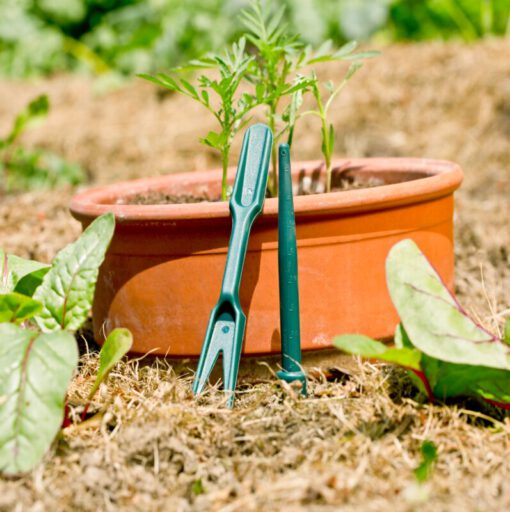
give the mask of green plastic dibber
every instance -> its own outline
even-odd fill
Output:
[[[239,290],[251,227],[255,219],[262,210],[266,192],[273,136],[271,130],[265,124],[255,124],[249,128],[245,134],[232,194],[229,205],[233,222],[223,279],[219,300],[211,312],[193,386],[194,395],[202,392],[220,353],[223,359],[223,386],[227,396],[227,406],[232,408],[245,329],[246,318],[241,308],[239,297]]]
[[[293,200],[290,154],[290,147],[286,144],[280,144],[279,149],[279,162],[278,250],[280,306],[280,324],[282,351],[282,371],[277,372],[278,378],[290,382],[301,381],[301,393],[306,396],[307,392],[307,380],[301,365],[301,351],[300,328],[297,248],[295,218]]]

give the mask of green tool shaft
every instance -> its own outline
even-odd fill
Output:
[[[235,300],[239,298],[240,279],[246,255],[251,226],[254,219],[249,217],[249,213],[244,211],[239,212],[236,208],[231,208],[233,221],[230,241],[221,289],[221,293],[225,298],[227,297],[231,300]]]
[[[285,372],[301,372],[300,324],[299,311],[298,276],[298,268],[295,219],[294,211],[290,159],[290,150],[288,144],[281,144],[279,150],[279,179],[278,238],[280,313],[280,323],[282,346],[282,365]]]

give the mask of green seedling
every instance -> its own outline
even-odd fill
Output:
[[[255,95],[258,102],[266,106],[266,121],[274,135],[274,143],[272,155],[272,169],[269,190],[274,197],[277,193],[277,147],[283,135],[288,133],[287,144],[292,145],[295,123],[299,117],[298,113],[303,103],[303,95],[311,91],[318,104],[320,113],[325,125],[328,106],[325,110],[317,85],[317,78],[314,71],[309,77],[302,74],[310,66],[324,62],[355,60],[360,60],[375,56],[378,52],[353,53],[358,44],[353,41],[334,51],[331,41],[326,41],[315,52],[310,45],[305,46],[301,41],[299,35],[291,32],[287,23],[284,23],[285,5],[273,11],[269,2],[263,4],[257,0],[241,13],[241,19],[248,31],[246,37],[255,48],[255,59],[247,78],[255,87]],[[333,129],[331,124],[326,137],[323,127],[323,154],[330,162],[333,149],[330,139],[333,135]],[[354,72],[352,66],[339,88],[332,94],[332,98],[337,95]],[[285,108],[281,108],[282,101],[290,96],[290,101]]]
[[[416,480],[420,483],[424,483],[431,477],[433,470],[438,458],[437,452],[437,448],[434,442],[426,440],[422,442],[420,447],[421,457],[421,461],[419,465],[415,468],[414,473]]]
[[[343,335],[334,339],[335,346],[349,353],[397,364],[408,370],[416,386],[427,395],[430,400],[464,396],[475,397],[505,409],[510,409],[510,347],[507,336],[503,340],[490,333],[470,318],[444,284],[440,277],[414,242],[410,240],[404,240],[393,247],[388,256],[386,266],[388,290],[401,320],[395,334],[395,347],[389,347],[384,344],[361,335]]]
[[[223,172],[222,177],[222,200],[227,198],[227,173],[232,143],[236,135],[249,121],[252,110],[258,106],[265,106],[266,122],[275,137],[271,158],[272,168],[268,188],[270,195],[277,196],[277,144],[288,133],[287,143],[291,144],[305,93],[313,92],[320,106],[317,116],[321,108],[325,124],[329,126],[326,119],[327,111],[317,95],[317,79],[314,72],[309,77],[303,74],[308,67],[323,62],[360,60],[374,56],[377,52],[354,53],[356,42],[349,43],[338,50],[333,50],[331,42],[326,42],[316,51],[302,43],[298,35],[290,32],[284,20],[285,6],[272,10],[270,2],[263,4],[257,0],[241,13],[240,18],[247,32],[224,54],[209,54],[182,67],[173,69],[171,75],[161,73],[154,75],[143,74],[139,76],[167,89],[184,95],[202,104],[216,119],[220,127],[218,131],[210,132],[201,140],[205,144],[218,150],[221,155]],[[329,137],[323,145],[323,152],[330,165],[333,146]],[[201,72],[194,85],[181,75],[197,70]],[[354,67],[350,67],[345,81],[352,76]],[[332,96],[337,96],[344,83]],[[328,127],[328,137],[334,132]]]
[[[41,95],[30,102],[16,117],[10,131],[5,138],[0,138],[0,179],[3,188],[6,192],[39,188],[51,188],[66,184],[76,185],[84,181],[85,175],[79,166],[68,162],[53,153],[37,149],[28,149],[19,144],[19,138],[30,126],[46,117],[49,110],[49,101],[47,95]]]
[[[101,349],[99,356],[99,367],[96,378],[87,398],[87,403],[82,414],[82,419],[85,419],[91,401],[97,392],[101,383],[105,382],[110,372],[113,368],[130,350],[133,342],[133,338],[131,333],[128,329],[122,328],[116,328],[108,335]]]
[[[50,266],[0,252],[0,472],[7,474],[23,473],[33,468],[45,454],[58,432],[63,421],[67,388],[78,363],[78,348],[74,334],[84,323],[90,310],[99,268],[103,260],[114,231],[115,222],[112,214],[107,214],[93,221],[77,241],[60,251]],[[90,399],[113,366],[131,347],[131,334],[126,329],[117,329],[110,334],[101,352],[99,371]]]
[[[246,75],[248,67],[254,58],[246,54],[246,40],[242,37],[238,42],[233,44],[231,49],[222,54],[210,54],[198,60],[192,60],[188,65],[181,68],[174,69],[174,74],[195,70],[208,71],[210,74],[199,74],[196,86],[181,77],[174,77],[161,73],[154,76],[143,74],[139,76],[170,90],[184,95],[202,104],[215,118],[219,125],[219,131],[211,131],[200,141],[219,151],[221,155],[222,165],[222,200],[227,200],[227,173],[231,148],[233,140],[238,131],[244,127],[249,120],[248,114],[257,103],[254,96],[246,92],[240,92],[239,87]]]
[[[348,82],[361,67],[362,63],[352,63],[339,85],[336,86],[330,81],[324,84],[327,94],[326,98],[321,90],[317,76],[312,72],[311,89],[318,109],[305,112],[301,115],[315,115],[320,119],[322,140],[321,149],[324,159],[326,174],[326,192],[331,192],[332,160],[335,143],[335,133],[333,124],[329,122],[328,118],[329,110],[335,98],[346,85]]]

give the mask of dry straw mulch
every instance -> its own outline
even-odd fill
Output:
[[[93,405],[105,414],[91,425],[68,429],[43,464],[31,474],[16,480],[0,480],[0,511],[119,510],[230,510],[458,511],[510,511],[510,417],[472,403],[424,404],[414,401],[408,381],[400,371],[341,357],[335,364],[341,369],[330,373],[312,372],[311,397],[304,401],[291,388],[279,386],[266,367],[241,379],[240,398],[233,412],[223,408],[221,395],[213,390],[197,404],[189,394],[193,370],[162,360],[135,360],[119,365]],[[510,41],[489,41],[469,46],[436,44],[400,46],[385,49],[382,56],[367,65],[338,101],[334,114],[340,156],[425,156],[459,161],[466,173],[466,181],[456,200],[457,290],[461,300],[480,321],[496,331],[510,313],[509,206],[510,189]],[[151,85],[135,82],[124,89],[101,96],[93,95],[91,81],[77,77],[59,77],[34,83],[0,82],[0,131],[26,100],[41,91],[48,91],[55,106],[47,123],[26,134],[27,143],[51,148],[83,163],[97,183],[123,178],[199,168],[216,164],[214,155],[195,141],[211,124],[195,106],[180,98],[156,95]],[[71,191],[0,198],[0,246],[17,254],[48,260],[79,233],[79,225],[69,217],[66,208]],[[419,447],[425,438],[436,442],[440,454],[430,482],[418,487],[412,472],[419,462]],[[98,354],[90,344],[72,387],[71,400],[78,402],[90,388]],[[296,158],[318,158],[319,143],[314,124],[303,124],[295,144]],[[324,67],[325,77],[335,78],[335,66]]]

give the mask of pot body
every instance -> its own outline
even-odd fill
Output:
[[[362,333],[378,339],[390,338],[399,319],[386,290],[385,261],[389,248],[404,238],[413,238],[451,289],[453,285],[454,262],[453,249],[453,192],[461,183],[462,173],[456,164],[437,161],[405,159],[361,159],[336,162],[338,172],[355,174],[363,179],[382,178],[388,185],[364,189],[295,197],[302,349],[309,350],[331,347],[333,336],[345,333]],[[114,327],[128,327],[134,334],[133,352],[149,352],[176,357],[199,356],[210,312],[218,298],[225,262],[231,226],[227,202],[147,206],[118,204],[120,197],[158,188],[167,192],[217,193],[219,171],[188,173],[134,181],[84,192],[74,197],[71,212],[86,226],[96,215],[113,210],[117,219],[115,234],[98,278],[93,309],[94,336],[100,343]],[[240,292],[242,307],[247,317],[244,354],[265,354],[279,352],[281,347],[279,321],[277,199],[268,199],[261,216],[255,221],[249,243]],[[296,180],[317,177],[317,163],[303,163],[296,166],[293,172]]]

